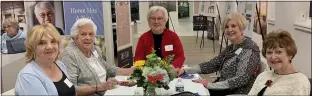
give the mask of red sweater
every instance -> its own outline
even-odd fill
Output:
[[[185,60],[183,47],[179,38],[177,34],[172,31],[168,29],[165,29],[163,33],[162,41],[161,46],[161,53],[163,57],[163,58],[167,58],[168,54],[169,55],[175,54],[173,65],[176,68],[181,68]],[[153,34],[151,30],[148,30],[150,31],[144,33],[139,39],[137,45],[135,53],[134,61],[143,60],[147,59],[146,58],[146,55],[150,54],[152,52],[152,48],[154,48],[154,43]],[[172,48],[168,48],[168,44],[170,47],[171,45],[173,46],[173,50],[169,50]],[[167,50],[165,50],[165,46],[167,46]]]

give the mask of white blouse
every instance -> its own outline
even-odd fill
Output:
[[[107,73],[105,68],[104,67],[103,65],[102,67],[94,55],[92,54],[90,58],[87,58],[89,63],[92,67],[99,78],[100,82],[102,82],[102,83],[106,81],[106,73]]]
[[[256,95],[266,86],[265,84],[268,80],[272,80],[273,82],[271,86],[266,89],[263,95],[310,95],[310,82],[306,76],[304,74],[300,73],[296,73],[285,75],[281,75],[274,73],[273,69],[268,71],[265,71],[258,75],[257,78],[254,83],[253,86],[248,94],[249,95]]]

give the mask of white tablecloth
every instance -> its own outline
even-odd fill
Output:
[[[121,95],[134,95],[135,92],[139,92],[142,96],[143,94],[143,89],[144,88],[135,86],[131,87],[121,86],[117,85],[114,89],[106,91],[105,95],[103,96]],[[184,84],[184,91],[191,91],[189,92],[197,93],[202,96],[209,95],[209,91],[201,84],[192,82],[192,80],[190,79],[182,79],[182,80]],[[170,89],[168,90],[166,90],[162,88],[156,88],[156,93],[159,95],[172,95],[177,93],[179,93],[175,91],[175,85],[177,81],[177,79],[173,79],[175,80],[171,81],[169,85]],[[126,76],[116,76],[116,79],[119,81],[123,81],[127,80],[128,77]]]

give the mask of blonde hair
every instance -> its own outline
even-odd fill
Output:
[[[10,25],[16,29],[17,30],[19,30],[19,25],[17,21],[18,20],[16,20],[12,18],[8,18],[4,20],[2,28],[3,27],[9,25]]]
[[[59,51],[58,49],[58,54],[60,54],[60,47],[61,49],[60,43],[61,37],[57,30],[56,29],[52,24],[48,23],[40,25],[38,25],[33,27],[27,32],[26,47],[26,63],[28,63],[35,59],[35,52],[36,48],[43,36],[49,36],[49,35],[54,39],[55,39],[59,46],[58,45]]]
[[[236,21],[238,26],[240,30],[245,30],[245,29],[247,25],[247,21],[245,17],[246,16],[244,16],[240,13],[234,12],[236,13],[233,13],[229,14],[225,20],[224,24],[223,25],[224,30],[225,29],[227,25],[227,23],[231,20],[232,20]]]
[[[280,30],[275,30],[271,32],[267,35],[266,36],[263,42],[262,54],[265,58],[266,56],[266,51],[269,49],[281,48],[285,48],[286,52],[288,56],[292,56],[291,60],[292,59],[293,59],[297,52],[297,48],[295,42],[292,38],[289,32],[285,31],[286,30],[278,29]]]

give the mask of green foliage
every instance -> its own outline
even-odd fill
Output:
[[[172,74],[172,70],[173,72],[174,70],[171,66],[170,68],[170,64],[172,64],[174,56],[175,55],[171,55],[167,57],[168,58],[162,60],[162,59],[157,56],[154,49],[152,49],[152,53],[148,54],[146,57],[146,58],[143,69],[139,68],[136,68],[129,79],[130,80],[135,80],[137,82],[137,86],[139,87],[143,87],[144,88],[144,92],[148,87],[154,87],[163,88],[167,90],[169,89],[169,87],[165,82],[157,81],[154,84],[148,81],[147,78],[148,77],[143,76],[143,73],[144,67],[145,68],[151,68],[153,71],[156,66],[157,66],[166,71],[169,77],[169,81],[172,81],[175,77],[176,76]],[[145,72],[150,72],[148,71],[144,71]],[[150,69],[145,69],[148,70]]]

